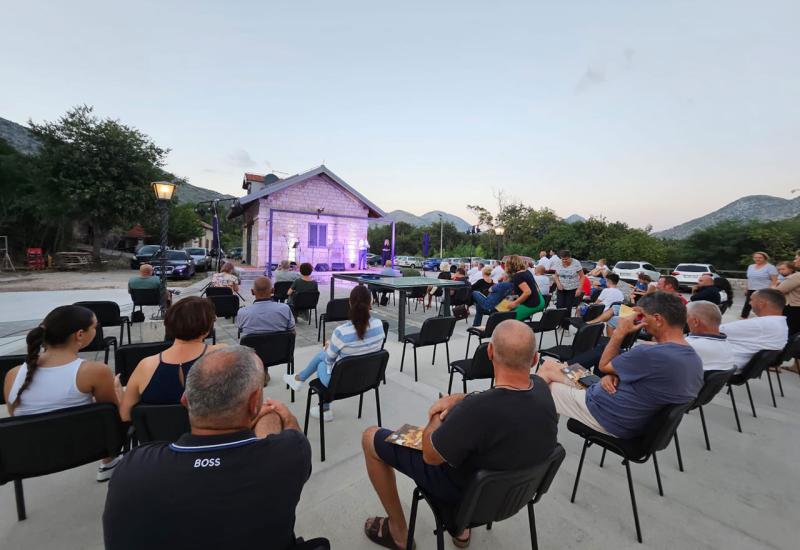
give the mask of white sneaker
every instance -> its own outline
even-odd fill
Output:
[[[115,466],[120,462],[124,455],[119,455],[110,462],[108,463],[101,463],[98,468],[96,476],[96,480],[99,482],[104,482],[110,480],[113,474]]]
[[[283,377],[284,382],[293,390],[297,392],[303,390],[304,386],[304,382],[296,379],[294,374],[284,374]]]
[[[323,418],[325,422],[332,422],[334,418],[333,415],[333,411],[330,409],[324,411]],[[310,415],[314,418],[319,419],[319,407],[312,407],[310,411]]]

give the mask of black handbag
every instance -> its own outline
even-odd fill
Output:
[[[469,308],[465,305],[458,305],[453,308],[453,315],[457,320],[461,320],[465,319],[469,317]]]

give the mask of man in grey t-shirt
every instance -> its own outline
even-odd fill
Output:
[[[254,281],[252,292],[255,297],[254,303],[239,310],[236,319],[236,324],[242,334],[277,332],[295,329],[295,320],[290,307],[286,304],[272,301],[273,284],[267,277],[259,277]]]

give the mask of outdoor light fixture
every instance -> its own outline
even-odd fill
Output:
[[[494,230],[497,235],[501,236],[503,235],[505,230],[504,229],[502,226],[499,226],[494,228]]]
[[[160,182],[155,182],[151,183],[156,199],[160,201],[170,201],[174,193],[176,186],[174,183],[162,181]]]

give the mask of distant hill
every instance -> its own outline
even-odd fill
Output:
[[[581,222],[585,222],[586,220],[587,219],[577,214],[573,214],[563,219],[565,222],[569,224]]]
[[[181,183],[177,189],[177,202],[182,204],[187,203],[197,203],[203,201],[218,199],[233,198],[231,195],[222,194],[218,192],[208,189],[192,185],[188,183]]]
[[[419,216],[403,210],[395,210],[388,213],[387,217],[397,222],[401,221],[412,225],[418,227],[430,225],[439,222],[439,216],[441,213],[442,219],[446,222],[452,222],[459,231],[466,231],[472,227],[472,225],[458,216],[441,211],[431,211]]]
[[[800,197],[789,199],[765,195],[751,195],[739,199],[715,211],[666,230],[654,233],[657,237],[673,239],[680,239],[685,238],[697,231],[727,220],[738,220],[742,221],[757,220],[763,221],[784,219],[800,215]]]

